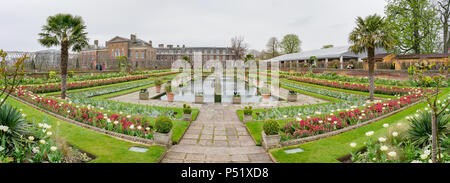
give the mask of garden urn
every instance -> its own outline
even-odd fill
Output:
[[[186,121],[191,121],[192,119],[192,114],[187,114],[183,113],[183,120]]]
[[[198,104],[203,104],[204,101],[204,97],[202,96],[195,96],[195,103]]]
[[[280,142],[281,136],[280,134],[272,135],[266,135],[266,134],[263,130],[262,132],[262,142],[261,142],[264,149],[268,150],[274,148],[280,147]]]
[[[291,102],[296,102],[297,100],[297,94],[288,94],[288,101]]]
[[[233,104],[241,104],[241,97],[239,96],[233,96],[232,101]]]
[[[171,129],[169,133],[164,133],[156,132],[155,130],[154,135],[154,139],[155,143],[164,145],[169,146],[171,144],[172,140],[172,132],[173,132]]]
[[[173,102],[174,98],[174,93],[172,92],[168,92],[170,93],[166,93],[168,102]]]

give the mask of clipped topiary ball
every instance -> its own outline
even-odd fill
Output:
[[[165,116],[160,116],[156,119],[155,123],[155,127],[157,132],[162,133],[169,133],[173,126],[172,120],[169,118]]]
[[[274,120],[270,119],[271,120],[267,120],[264,122],[263,129],[266,135],[277,135],[279,132],[280,127],[278,123]]]

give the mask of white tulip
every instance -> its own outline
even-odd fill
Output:
[[[389,156],[393,158],[395,158],[397,155],[398,154],[394,151],[392,151],[388,153],[388,157]]]
[[[374,131],[369,131],[368,133],[367,131],[365,135],[368,136],[372,136],[374,133]]]
[[[57,150],[57,147],[53,146],[49,149],[53,152]]]

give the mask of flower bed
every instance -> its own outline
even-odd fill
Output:
[[[288,79],[290,80],[314,84],[331,87],[336,88],[351,90],[358,91],[369,92],[369,85],[363,84],[359,84],[344,82],[338,82],[326,80],[318,79],[303,77],[289,77]],[[374,93],[380,94],[393,95],[401,95],[408,94],[414,91],[414,88],[402,88],[398,87],[382,86],[376,86],[378,85],[374,86]]]
[[[380,101],[363,107],[359,109],[357,108],[348,110],[334,114],[332,113],[325,115],[314,117],[307,117],[307,119],[298,119],[295,121],[289,122],[284,125],[282,129],[283,135],[284,135],[283,139],[295,139],[318,135],[337,130],[350,126],[368,121],[397,110],[403,107],[413,103],[421,99],[422,94],[416,92],[410,95],[401,97],[396,99],[384,101],[385,102]]]
[[[152,76],[158,77],[161,76],[169,75],[179,73],[177,72],[169,72],[165,73],[159,73],[148,75],[144,75],[130,76],[114,78],[87,81],[73,82],[67,84],[67,90],[99,86],[112,84],[131,81],[137,80],[146,79]],[[51,84],[47,84],[31,86],[22,86],[18,88],[23,89],[30,91],[34,93],[46,93],[51,92],[60,91],[61,87],[61,83],[55,83]]]
[[[153,139],[153,134],[151,126],[149,125],[150,121],[144,118],[137,117],[133,117],[130,115],[124,116],[126,115],[111,113],[104,113],[97,109],[89,106],[88,107],[76,105],[71,102],[66,103],[47,97],[36,95],[29,91],[19,89],[15,91],[15,95],[21,99],[30,103],[40,108],[54,113],[79,122],[99,128],[132,136],[149,139]]]

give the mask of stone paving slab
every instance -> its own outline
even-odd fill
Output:
[[[256,145],[248,132],[244,124],[240,122],[235,111],[232,106],[225,106],[218,104],[205,104],[200,110],[197,120],[192,122],[179,144],[171,147],[162,162],[179,162],[180,158],[183,158],[182,162],[187,163],[194,162],[217,163],[227,163],[272,162],[268,154],[264,151],[262,147]]]

